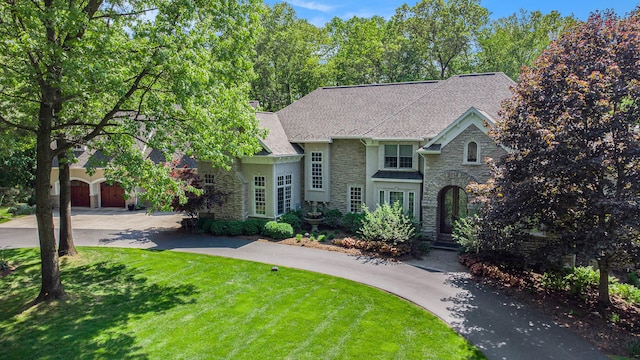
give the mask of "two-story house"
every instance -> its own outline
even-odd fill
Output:
[[[487,134],[497,118],[501,102],[511,96],[512,80],[502,73],[487,73],[455,76],[443,81],[433,81],[329,87],[320,88],[276,113],[257,113],[261,126],[269,130],[269,135],[262,141],[263,151],[251,157],[239,158],[231,171],[213,169],[206,163],[198,163],[199,172],[206,185],[213,186],[228,194],[225,204],[200,215],[228,219],[242,219],[253,217],[273,219],[291,209],[307,208],[316,201],[322,209],[338,209],[343,212],[360,212],[363,204],[372,208],[384,202],[400,202],[406,211],[422,221],[424,233],[432,238],[447,237],[456,218],[466,215],[470,207],[465,188],[471,182],[486,182],[491,175],[484,158],[500,158],[506,151],[495,144]]]

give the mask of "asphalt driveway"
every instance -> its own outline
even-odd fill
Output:
[[[379,288],[411,301],[435,314],[478,347],[491,359],[607,359],[604,355],[566,328],[562,328],[538,312],[475,283],[466,272],[460,271],[448,260],[453,255],[436,251],[428,259],[410,264],[390,262],[370,258],[308,248],[236,239],[223,239],[202,235],[184,233],[179,228],[180,215],[170,214],[145,215],[139,212],[92,210],[74,211],[73,220],[76,246],[105,246],[171,250],[207,254],[260,262],[270,266],[275,265],[323,273],[348,279]],[[30,216],[0,224],[0,248],[33,247],[38,245],[35,218]]]

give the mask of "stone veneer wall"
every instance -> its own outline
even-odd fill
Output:
[[[227,194],[225,203],[220,206],[216,205],[209,209],[201,212],[199,216],[224,220],[244,220],[247,216],[247,210],[246,198],[248,184],[243,181],[239,171],[241,166],[238,161],[235,161],[231,169],[227,171],[220,169],[213,169],[210,163],[198,163],[198,169],[201,179],[206,174],[214,174],[214,185],[216,189]]]
[[[464,188],[472,182],[485,183],[491,176],[490,170],[484,160],[488,157],[496,160],[506,154],[505,150],[498,146],[486,135],[474,125],[471,125],[444,147],[439,155],[425,155],[425,177],[422,203],[423,215],[423,231],[428,238],[436,239],[439,232],[439,218],[438,199],[441,190],[448,186],[456,186]],[[475,141],[480,147],[481,164],[463,164],[464,148],[469,141]]]
[[[337,209],[344,213],[348,212],[348,194],[349,186],[354,185],[361,186],[363,191],[363,197],[366,192],[366,147],[358,140],[334,140],[331,145],[330,170],[331,181],[330,184],[330,202],[326,205],[326,209]]]

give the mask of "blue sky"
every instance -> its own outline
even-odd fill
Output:
[[[358,0],[287,0],[289,4],[293,6],[298,17],[306,19],[311,23],[317,26],[322,26],[332,18],[336,16],[345,19],[355,16],[362,17],[369,17],[378,15],[388,19],[395,13],[395,9],[405,3],[412,7],[418,0],[368,0],[364,1]],[[592,11],[611,8],[621,15],[628,13],[640,4],[639,0],[518,0],[514,1],[504,0],[481,0],[481,5],[490,10],[492,19],[508,16],[522,9],[533,11],[538,10],[545,13],[555,10],[566,16],[573,14],[579,19],[586,20]],[[271,5],[282,0],[265,0],[266,3]]]

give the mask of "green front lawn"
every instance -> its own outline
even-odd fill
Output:
[[[0,223],[3,223],[8,221],[12,218],[12,214],[8,212],[9,208],[10,207],[0,207]]]
[[[82,248],[78,259],[63,259],[63,282],[70,297],[69,301],[40,304],[29,308],[39,289],[39,252],[35,249],[4,250],[4,256],[13,266],[17,265],[16,271],[0,280],[0,358],[19,359],[90,359],[94,358],[127,359],[157,358],[210,359],[456,359],[484,358],[480,352],[429,312],[385,292],[347,280],[282,267],[276,272],[265,264],[187,253],[109,248]]]

